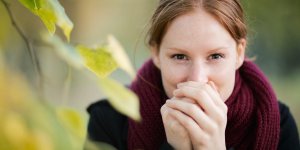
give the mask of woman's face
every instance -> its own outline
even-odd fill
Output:
[[[169,25],[159,48],[152,47],[152,57],[156,66],[160,68],[161,72],[164,89],[168,97],[173,97],[173,91],[177,88],[177,84],[188,81],[196,81],[202,83],[206,83],[209,81],[213,81],[223,101],[226,101],[233,91],[235,80],[235,71],[243,64],[246,41],[243,39],[237,44],[228,31],[211,15],[199,8],[191,12],[178,17]]]

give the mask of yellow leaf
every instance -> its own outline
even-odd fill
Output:
[[[115,109],[123,114],[128,116],[137,121],[138,121],[141,119],[139,111],[139,102],[137,97],[133,92],[126,88],[124,86],[112,79],[106,78],[98,80],[100,81],[99,83],[101,88],[108,98],[108,99],[111,104]]]
[[[127,72],[130,76],[132,78],[136,77],[135,76],[135,72],[133,67],[131,63],[130,64],[130,60],[127,55],[125,51],[120,44],[116,39],[114,36],[110,35],[108,37],[108,46],[109,50],[111,53],[113,57],[116,61],[120,68]]]
[[[70,40],[70,34],[72,30],[74,25],[73,24],[66,14],[64,9],[61,5],[58,0],[20,0],[18,1],[22,4],[33,13],[38,16],[39,16],[47,28],[50,33],[52,34],[55,32],[56,28],[55,29],[55,24],[59,26],[63,31],[68,41]]]
[[[80,69],[84,68],[84,61],[80,54],[79,53],[76,49],[76,48],[71,45],[64,42],[57,36],[50,36],[47,34],[42,34],[44,41],[51,45],[58,55],[70,65],[78,69]]]
[[[11,112],[5,115],[2,121],[3,125],[2,131],[8,140],[8,141],[14,145],[23,145],[25,140],[29,137],[30,134],[28,133],[30,132],[27,127],[24,120],[19,114]]]
[[[85,61],[85,66],[91,71],[101,78],[107,77],[109,75],[115,70],[118,68],[116,61],[112,58],[111,54],[104,48],[95,48],[93,49],[80,45],[78,46],[77,47],[77,51],[78,50]]]
[[[33,96],[31,91],[29,90],[26,82],[24,82],[24,78],[22,77],[18,74],[14,74],[7,69],[4,61],[1,60],[1,54],[0,57],[0,109],[2,108],[6,109],[11,105],[19,106],[23,106],[27,103],[26,100],[30,100]]]
[[[50,137],[47,133],[40,130],[34,130],[31,135],[33,140],[30,142],[32,142],[31,144],[33,145],[34,149],[41,150],[53,150],[55,149],[53,143],[52,144],[52,139]]]
[[[56,110],[58,117],[66,128],[70,129],[72,132],[73,133],[80,138],[83,139],[86,137],[86,122],[83,118],[83,115],[79,114],[78,111],[75,110],[71,108],[63,107],[58,107]]]

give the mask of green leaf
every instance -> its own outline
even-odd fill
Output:
[[[64,60],[70,65],[78,69],[80,69],[84,68],[84,60],[79,53],[76,48],[71,45],[64,42],[57,36],[50,36],[47,34],[43,34],[42,36],[44,41],[52,46],[56,53]]]
[[[106,77],[111,74],[114,70],[116,70],[118,66],[117,65],[116,61],[114,60],[112,56],[106,49],[102,47],[96,48],[89,48],[82,45],[79,45],[78,47],[77,45],[77,49],[80,53],[83,58],[84,58],[86,67],[91,71],[95,73],[98,77],[102,78]]]
[[[138,121],[141,119],[139,111],[139,102],[137,97],[133,92],[126,88],[122,85],[116,81],[112,79],[106,78],[98,80],[100,81],[99,83],[101,87],[101,88],[108,98],[108,99],[111,104],[115,109],[123,114],[128,116],[137,121]]]
[[[61,5],[58,0],[20,0],[18,1],[22,4],[33,13],[38,16],[39,16],[51,34],[55,34],[54,33],[56,29],[55,24],[59,26],[63,31],[68,41],[70,40],[70,34],[73,28],[73,24],[66,14],[64,9]]]
[[[130,77],[134,78],[135,76],[135,72],[133,67],[131,63],[130,64],[130,60],[126,54],[125,50],[123,48],[120,44],[116,39],[114,36],[110,35],[108,37],[108,46],[109,50],[119,66],[122,69],[130,75]]]

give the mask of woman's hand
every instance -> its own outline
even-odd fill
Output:
[[[164,104],[161,108],[161,113],[166,134],[168,143],[175,149],[178,150],[191,150],[192,148],[192,147],[188,132],[187,131],[179,121],[175,118],[172,116],[177,116],[173,114],[181,113],[181,112],[175,109],[173,109],[167,106],[167,104]]]
[[[209,81],[209,84],[202,84],[195,82],[189,81],[178,85],[178,89],[174,91],[174,98],[171,100],[167,100],[165,108],[169,111],[169,115],[172,121],[177,120],[176,125],[171,125],[170,129],[177,130],[175,134],[181,134],[186,136],[186,132],[187,133],[193,149],[208,149],[212,150],[219,149],[217,150],[226,149],[225,138],[225,130],[227,122],[227,106],[222,100],[215,87],[213,83]],[[164,120],[164,125],[167,130],[166,125],[171,123],[167,120]],[[181,99],[189,99],[194,101],[196,103],[189,102]],[[173,146],[172,144],[181,144],[178,140],[177,143],[175,142],[169,143]]]

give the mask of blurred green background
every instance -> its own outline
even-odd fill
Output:
[[[277,94],[278,98],[289,106],[297,122],[299,129],[300,125],[300,107],[300,36],[300,0],[294,0],[276,1],[270,0],[243,0],[247,20],[249,27],[249,40],[247,52],[249,57],[255,57],[257,63],[263,70],[269,78]],[[68,0],[60,0],[61,4],[65,7],[66,12],[75,25],[71,37],[71,43],[77,44],[79,43],[91,46],[105,42],[108,34],[112,34],[119,40],[126,50],[136,69],[140,67],[144,60],[149,57],[148,47],[145,44],[145,34],[147,30],[147,24],[154,9],[157,4],[158,0]],[[17,0],[9,0],[10,6],[16,19],[18,24],[32,43],[34,48],[37,52],[42,69],[44,82],[43,87],[43,94],[47,100],[59,105],[63,104],[77,108],[83,112],[89,104],[103,97],[96,84],[82,72],[72,71],[72,79],[70,91],[67,97],[67,103],[63,102],[64,94],[64,83],[67,77],[68,67],[65,62],[60,59],[53,50],[46,46],[40,38],[40,31],[47,31],[39,18],[35,16],[17,2]],[[32,88],[37,88],[35,83],[36,75],[28,54],[24,43],[11,24],[10,20],[4,6],[0,2],[0,49],[5,50],[5,56],[9,66],[13,70],[21,72],[32,84]],[[125,84],[130,83],[130,79],[123,71],[117,71],[111,76]],[[62,31],[57,30],[60,35]]]

